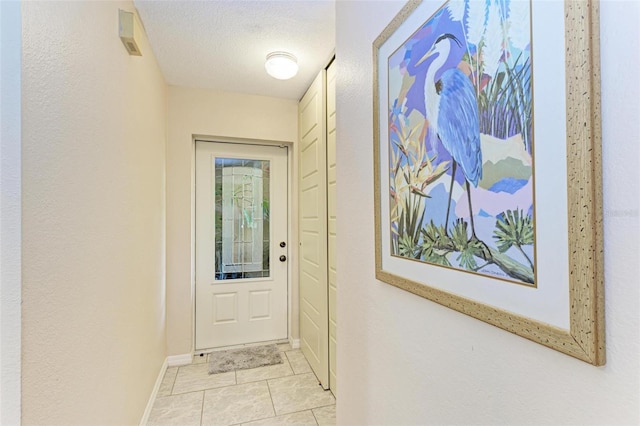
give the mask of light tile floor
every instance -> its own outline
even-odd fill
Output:
[[[208,356],[195,356],[192,364],[184,366],[168,368],[164,377],[147,424],[151,426],[162,425],[198,426],[227,425],[271,426],[280,425],[335,425],[335,399],[330,391],[324,391],[319,384],[306,359],[300,350],[292,350],[288,343],[279,346],[283,360],[282,364],[275,365],[212,375],[208,374]]]

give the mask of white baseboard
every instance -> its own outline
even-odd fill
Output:
[[[167,369],[168,363],[166,358],[160,370],[156,380],[155,385],[150,396],[146,407],[140,422],[140,426],[146,426],[148,420],[156,398],[158,392]]]
[[[289,341],[292,348],[293,349],[299,349],[300,347],[300,339],[290,339]]]
[[[167,365],[170,367],[174,366],[178,366],[190,364],[192,363],[192,353],[188,353],[186,354],[176,355],[167,357]]]

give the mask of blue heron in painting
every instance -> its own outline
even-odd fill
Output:
[[[470,182],[475,188],[482,177],[482,159],[477,101],[475,89],[468,76],[456,68],[451,68],[444,71],[439,79],[435,79],[436,74],[446,62],[454,43],[461,47],[461,43],[453,34],[443,34],[437,38],[433,45],[428,51],[416,64],[417,66],[429,57],[436,55],[426,73],[424,90],[426,114],[430,129],[435,132],[444,147],[450,154],[453,160],[445,225],[445,230],[447,234],[453,186],[458,165],[462,170],[464,175],[469,206],[470,220],[472,232],[472,238],[476,238],[470,192]]]

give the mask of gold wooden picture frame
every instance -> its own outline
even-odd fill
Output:
[[[376,278],[380,280],[596,366],[604,365],[605,357],[599,39],[599,1],[567,0],[553,12],[564,42],[560,49],[547,48],[538,34],[549,32],[549,22],[536,26],[537,0],[527,2],[530,14],[529,44],[507,51],[512,42],[505,28],[517,28],[516,13],[506,5],[520,0],[479,2],[487,10],[479,15],[485,27],[482,38],[470,43],[472,0],[426,1],[410,0],[373,43],[373,94]],[[509,105],[524,104],[523,91],[530,90],[531,110],[517,106],[518,123],[504,124],[505,134],[475,135],[488,115],[506,117],[498,107],[488,114],[479,100],[501,72],[480,62],[490,57],[488,27],[512,16],[514,21],[503,26],[500,59],[504,71],[495,93],[508,91],[505,81],[517,74],[526,84],[517,86],[520,96]],[[531,167],[505,168],[510,175],[489,189],[481,174],[495,176],[497,172],[489,168],[487,146],[516,146],[514,140],[523,146],[520,162]],[[482,199],[472,208],[472,200],[495,195],[504,201],[526,186],[530,188],[531,207],[513,202],[513,208],[501,213],[485,213]],[[563,68],[564,77],[556,82],[562,90],[555,91],[543,68]],[[477,104],[461,99],[464,93],[477,101],[478,111],[460,113],[458,109]],[[561,184],[549,186],[546,176],[551,168],[560,175]],[[547,105],[563,105],[554,115],[560,116],[558,123],[546,113]],[[556,159],[562,167],[547,166],[547,158]],[[463,156],[455,146],[462,146],[473,155]],[[492,235],[480,228],[493,222]],[[411,217],[408,200],[417,208]],[[442,60],[424,58],[440,55]],[[529,169],[530,176],[520,172]]]

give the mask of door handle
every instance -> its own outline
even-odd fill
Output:
[[[287,258],[286,257],[285,255],[281,255],[279,258],[279,259],[281,262],[285,262]]]

